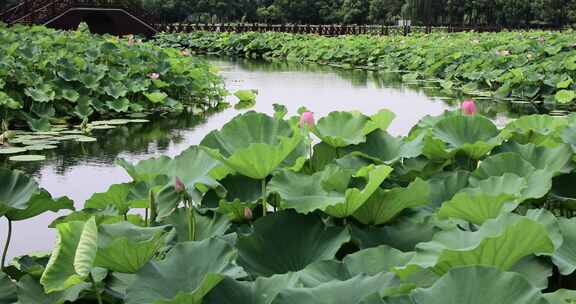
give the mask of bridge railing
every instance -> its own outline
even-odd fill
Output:
[[[326,36],[353,35],[407,35],[410,33],[418,33],[449,32],[447,33],[458,32],[472,31],[481,32],[499,32],[507,29],[503,27],[493,26],[403,26],[377,25],[308,25],[286,24],[275,25],[271,24],[248,24],[244,23],[236,24],[207,24],[185,23],[174,23],[172,24],[159,24],[156,26],[159,31],[174,33],[188,33],[200,31],[219,32],[235,32],[239,33],[248,32],[281,32],[299,34],[314,34]],[[560,30],[557,28],[545,28],[549,30]]]

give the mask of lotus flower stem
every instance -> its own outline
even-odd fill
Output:
[[[8,228],[7,237],[4,248],[1,261],[1,269],[4,269],[5,265],[5,262],[9,246],[11,241],[12,231],[12,222],[10,219],[6,219],[8,220]]]
[[[267,212],[267,208],[266,195],[266,181],[264,178],[261,183],[262,198],[262,202],[263,216],[266,216]]]
[[[103,301],[100,292],[97,287],[96,284],[96,283],[91,273],[90,272],[89,277],[90,281],[92,284],[93,291],[95,292],[98,303],[99,304],[103,304]]]
[[[195,241],[196,237],[196,226],[195,209],[191,201],[189,199],[188,201],[188,232],[189,240],[191,241]]]
[[[154,194],[152,190],[151,189],[149,193],[150,209],[150,216],[148,224],[149,228],[155,220],[157,215],[156,212],[155,199]]]

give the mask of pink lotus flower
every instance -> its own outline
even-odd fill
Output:
[[[305,126],[309,126],[307,127],[312,128],[315,124],[314,117],[314,113],[312,112],[305,112],[301,114],[300,121],[300,127],[302,128]]]
[[[131,34],[128,39],[128,44],[129,46],[133,46],[135,43],[135,42],[134,38]]]
[[[244,218],[249,221],[253,219],[253,213],[251,208],[246,207],[244,210]]]
[[[185,186],[181,179],[178,177],[176,177],[175,180],[175,188],[176,192],[181,192],[185,191]]]
[[[474,115],[477,113],[477,109],[474,100],[466,100],[462,103],[461,107],[462,113],[465,115]]]
[[[181,54],[184,56],[190,56],[191,54],[191,52],[189,50],[185,49],[181,51]]]
[[[154,72],[149,74],[148,73],[148,77],[153,80],[159,79],[160,75],[159,73]]]

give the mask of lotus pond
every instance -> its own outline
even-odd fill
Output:
[[[499,99],[513,102],[518,100],[529,101],[544,109],[553,110],[558,108],[571,109],[576,98],[576,85],[574,81],[576,66],[576,37],[572,31],[554,32],[531,31],[526,32],[476,33],[452,33],[414,34],[407,37],[394,35],[385,37],[371,36],[323,37],[318,36],[280,33],[227,33],[197,32],[189,34],[161,34],[155,42],[163,46],[185,47],[197,52],[229,55],[251,58],[263,58],[269,60],[286,60],[298,62],[312,62],[346,68],[359,68],[371,70],[401,72],[405,82],[429,81],[449,94],[466,94],[490,100]]]
[[[235,106],[227,109],[206,107],[199,111],[155,111],[133,121],[94,123],[89,137],[96,140],[64,140],[54,149],[41,151],[47,160],[20,164],[3,157],[0,172],[0,238],[6,245],[4,267],[0,275],[0,303],[284,303],[443,304],[447,303],[494,304],[555,304],[576,302],[574,274],[576,267],[575,173],[576,116],[527,115],[537,107],[478,101],[479,112],[458,110],[462,95],[453,100],[436,87],[402,81],[397,73],[335,69],[314,65],[209,59],[212,64],[220,67],[219,95],[224,84],[235,95],[228,98]],[[209,65],[188,57],[204,67]]]

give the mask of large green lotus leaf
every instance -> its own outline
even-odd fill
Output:
[[[515,174],[509,173],[505,173],[501,176],[493,176],[483,180],[478,181],[471,178],[471,184],[469,188],[461,190],[463,191],[474,193],[489,193],[493,195],[506,194],[514,195],[519,203],[529,199],[534,199],[543,197],[549,192],[552,187],[552,173],[546,170],[538,170],[525,177],[521,177]]]
[[[365,204],[360,207],[354,214],[354,218],[366,225],[381,225],[389,222],[404,210],[410,208],[426,205],[429,201],[430,185],[421,179],[417,179],[405,188],[396,188],[388,190],[378,189]]]
[[[106,224],[98,226],[98,247],[94,265],[100,267],[116,272],[127,273],[135,273],[155,255],[164,242],[165,232],[170,228],[166,226],[146,228],[139,227],[127,222],[120,222],[113,224]]]
[[[172,159],[166,156],[162,156],[158,158],[153,158],[141,161],[137,164],[133,164],[123,159],[117,159],[116,164],[124,169],[130,176],[134,181],[138,181],[150,183],[160,175],[165,175],[165,173],[168,169],[172,161]]]
[[[417,289],[412,292],[411,296],[415,304],[459,304],[464,302],[468,304],[549,304],[537,288],[533,287],[530,283],[519,274],[503,272],[495,268],[479,266],[472,266],[453,269],[446,274],[431,287],[427,289]]]
[[[125,169],[130,176],[136,181],[142,181],[152,185],[157,184],[154,180],[161,176],[167,176],[171,178],[178,177],[185,185],[190,192],[194,189],[205,190],[204,187],[217,188],[221,186],[211,175],[212,170],[221,165],[221,163],[209,155],[197,146],[192,146],[173,159],[163,156],[158,158],[141,161],[138,164],[134,165],[124,160],[118,160],[116,163]]]
[[[353,215],[373,194],[391,173],[393,169],[390,167],[383,165],[377,166],[372,165],[362,168],[352,177],[357,178],[361,178],[367,181],[363,189],[353,188],[346,189],[346,202],[330,206],[325,211],[326,213],[334,217],[343,218]]]
[[[211,238],[215,236],[223,236],[228,230],[231,224],[227,217],[219,213],[210,214],[210,212],[206,214],[202,214],[196,211],[195,212],[195,219],[196,223],[194,235],[194,241],[200,241]],[[174,226],[177,236],[177,241],[180,242],[189,241],[189,229],[188,224],[189,212],[187,208],[178,208],[169,216],[163,220],[163,224],[168,224]]]
[[[555,249],[554,237],[549,235],[547,226],[533,219],[513,214],[505,214],[498,218],[486,221],[478,231],[470,232],[457,229],[437,233],[432,241],[417,245],[417,254],[409,264],[424,268],[433,267],[435,272],[442,274],[455,267],[474,265],[492,266],[505,271],[509,270],[514,264],[524,257],[533,254],[552,254]]]
[[[197,146],[192,146],[174,158],[170,167],[166,175],[180,178],[183,183],[189,188],[198,188],[203,191],[202,186],[205,186],[221,190],[220,185],[212,176],[212,171],[222,164],[219,161],[212,157]]]
[[[385,131],[381,130],[376,130],[366,136],[366,141],[360,144],[344,148],[343,151],[368,158],[378,162],[392,162],[400,158],[409,158],[416,157],[422,154],[423,142],[422,144],[423,135],[412,141],[406,141],[402,138],[393,137]]]
[[[544,290],[548,288],[549,279],[553,274],[553,265],[545,258],[533,256],[527,256],[515,264],[510,270],[510,272],[515,272],[520,274],[526,279],[534,286],[540,289],[540,290]]]
[[[313,153],[312,157],[309,161],[314,172],[318,172],[323,170],[328,165],[334,162],[339,156],[338,149],[331,146],[325,143],[321,142],[313,146]]]
[[[133,184],[125,183],[127,184],[120,184],[112,185],[106,192],[93,194],[85,203],[84,208],[93,209],[105,209],[110,206],[114,207],[120,215],[126,214],[133,205],[129,198],[133,185]]]
[[[499,147],[499,151],[517,153],[525,160],[537,169],[545,169],[556,174],[561,173],[567,173],[571,172],[573,168],[572,159],[573,152],[569,146],[562,144],[555,147],[550,147],[538,146],[531,143],[524,145],[514,142],[509,142]]]
[[[563,242],[561,247],[553,254],[552,259],[554,263],[558,268],[563,275],[569,275],[576,271],[576,218],[567,219],[565,218],[559,218],[559,222],[561,230],[563,237]]]
[[[211,131],[201,142],[201,147],[213,157],[221,161],[232,170],[254,179],[262,180],[283,163],[299,145],[302,139],[301,132],[282,120],[273,118],[261,113],[249,112],[235,118],[229,122],[220,130]]]
[[[321,218],[315,215],[303,215],[288,211],[284,211],[258,219],[254,224],[254,230],[250,235],[240,235],[237,244],[239,255],[239,264],[251,273],[266,276],[286,273],[292,271],[299,271],[315,261],[333,258],[342,245],[351,239],[349,233],[346,229],[339,227],[326,227]]]
[[[453,197],[450,201],[444,203],[437,213],[441,219],[453,218],[462,219],[475,224],[480,225],[490,219],[497,218],[501,213],[513,211],[519,205],[514,201],[515,197],[508,194],[492,195],[488,193],[484,194],[480,193],[472,193],[462,192]]]
[[[521,177],[529,176],[537,169],[527,161],[522,158],[520,154],[508,152],[494,155],[481,162],[477,169],[473,173],[471,177],[471,181],[478,180],[483,180],[495,176],[501,176],[507,173],[511,173]]]
[[[406,252],[406,253],[386,245],[382,245],[377,247],[362,250],[350,255],[348,255],[342,260],[351,275],[363,274],[374,275],[381,272],[390,272],[393,268],[403,266],[409,262],[413,256],[415,252]]]
[[[434,223],[430,217],[422,219],[411,215],[405,215],[397,218],[394,222],[380,227],[367,227],[361,228],[354,225],[351,226],[352,238],[354,241],[359,243],[360,248],[369,248],[378,246],[384,244],[403,251],[411,251],[415,250],[415,246],[420,243],[430,241],[433,237],[440,229]]]
[[[358,303],[363,299],[375,293],[379,293],[383,295],[387,289],[392,288],[397,286],[399,282],[393,273],[381,273],[373,276],[360,275],[345,281],[333,281],[311,288],[288,288],[281,291],[272,303],[275,304],[290,304],[313,303],[323,304],[344,303]]]
[[[548,115],[527,115],[529,116],[524,116],[510,123],[504,128],[503,132],[507,137],[511,137],[515,141],[525,144],[529,143],[538,144],[544,144],[556,141],[555,138],[560,130],[570,123],[568,120],[560,117],[556,117]]]
[[[498,137],[499,132],[497,127],[488,119],[479,115],[469,116],[462,115],[460,116],[451,116],[444,118],[437,122],[432,132],[432,136],[440,140],[448,145],[448,149],[451,154],[461,151],[465,153],[473,159],[478,159],[487,153],[502,142],[502,138]]]
[[[31,178],[19,171],[13,171],[6,168],[0,168],[0,216],[4,216],[8,212],[12,210],[23,210],[27,208],[31,197],[39,190],[37,183]]]
[[[299,277],[299,282],[302,287],[310,288],[319,286],[325,283],[336,281],[345,281],[352,278],[353,276],[346,265],[342,262],[333,259],[331,260],[323,260],[312,263],[302,270],[297,272]]]
[[[364,131],[367,134],[379,129],[379,130],[386,131],[392,122],[396,117],[394,113],[386,109],[382,109],[375,114],[370,116],[370,120],[367,125]]]
[[[428,180],[430,187],[430,196],[431,204],[434,208],[438,208],[445,202],[450,200],[461,190],[467,187],[469,182],[469,177],[470,173],[467,171],[454,171],[452,172],[443,172],[434,176]]]
[[[568,126],[561,131],[560,135],[563,142],[570,145],[573,151],[576,151],[576,126]]]
[[[0,304],[15,304],[18,300],[17,289],[15,284],[5,273],[0,271]]]
[[[93,217],[85,222],[80,222],[76,221],[61,224],[57,226],[58,233],[56,246],[47,265],[46,270],[43,274],[40,281],[47,293],[62,291],[82,283],[87,277],[93,265],[97,250],[97,237],[98,233],[95,218]]]
[[[370,121],[369,117],[364,115],[359,112],[331,112],[328,116],[321,118],[317,123],[312,130],[323,142],[333,147],[337,148],[360,144],[366,141],[366,134],[371,133],[367,131],[367,125]]]
[[[288,170],[284,170],[276,174],[268,184],[266,189],[271,193],[278,193],[282,199],[282,207],[293,209],[301,213],[309,213],[317,209],[324,210],[329,206],[339,204],[345,202],[345,190],[348,185],[350,174],[339,167],[331,165],[323,171],[310,175],[295,172]],[[343,173],[346,178],[346,184],[338,189],[330,188],[324,186],[323,179],[327,179],[332,174],[337,176]]]
[[[200,303],[205,295],[223,280],[225,276],[236,278],[245,276],[244,270],[233,263],[238,253],[225,241],[217,238],[213,238],[199,242],[190,242],[180,243],[173,247],[162,261],[152,261],[145,265],[137,274],[134,282],[127,290],[127,295],[125,300],[127,304],[172,303]]]
[[[80,297],[80,293],[91,288],[91,284],[87,283],[83,283],[62,291],[54,292],[46,294],[41,284],[31,276],[27,275],[19,279],[21,280],[17,283],[18,293],[18,304],[61,304],[74,302]]]
[[[240,303],[261,304],[270,304],[275,298],[280,291],[287,288],[296,287],[298,280],[298,273],[287,273],[289,274],[277,275],[268,278],[264,277],[258,277],[254,282],[241,282],[227,277],[206,296],[203,303],[210,304],[236,304]]]
[[[545,294],[544,296],[549,302],[549,304],[565,304],[574,303],[576,300],[576,291],[572,290],[565,289],[561,289],[551,293]]]
[[[12,278],[18,281],[21,278],[26,275],[30,275],[36,278],[40,278],[45,269],[47,263],[50,257],[50,253],[37,253],[33,254],[30,254],[13,258],[11,262],[3,270]]]
[[[323,171],[310,175],[284,170],[275,175],[267,186],[268,191],[272,193],[278,193],[282,199],[282,207],[292,209],[305,214],[317,210],[321,210],[335,217],[346,217],[354,213],[358,208],[364,204],[391,172],[392,168],[383,165],[363,167],[354,174],[352,170],[347,170],[335,165],[329,165]],[[351,177],[365,179],[366,183],[363,189],[348,188]]]
[[[48,211],[55,212],[62,210],[74,210],[74,202],[68,198],[64,197],[56,199],[53,199],[49,193],[45,190],[41,190],[32,196],[28,202],[28,206],[24,210],[14,209],[11,210],[6,213],[6,217],[13,221],[20,221],[29,219]]]
[[[203,206],[210,208],[218,208],[218,211],[228,215],[230,219],[238,221],[243,219],[244,215],[244,207],[249,207],[256,204],[262,197],[262,181],[253,179],[240,175],[230,175],[219,181],[225,190],[226,194],[223,198],[215,196],[212,198],[207,198],[203,202]],[[239,218],[234,214],[229,213],[230,205],[241,205],[241,213]]]

